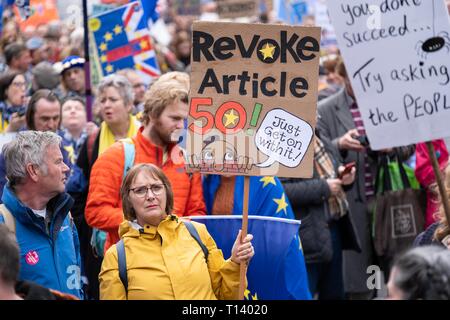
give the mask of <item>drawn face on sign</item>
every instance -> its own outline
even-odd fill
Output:
[[[236,161],[237,157],[236,158],[237,153],[233,145],[225,141],[221,140],[216,136],[212,136],[207,140],[203,142],[205,142],[205,146],[202,151],[202,159],[205,163],[212,164],[219,164],[232,163]]]

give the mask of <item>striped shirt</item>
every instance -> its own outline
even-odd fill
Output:
[[[365,179],[364,178],[365,184],[365,193],[366,197],[374,195],[373,177],[368,159],[368,156],[366,150],[364,152],[364,161],[365,165],[364,169]],[[359,135],[366,135],[366,133],[361,115],[358,107],[355,102],[351,105],[350,110],[354,123]]]

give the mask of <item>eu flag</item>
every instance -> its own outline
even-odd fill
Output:
[[[246,300],[296,300],[312,299],[307,284],[307,277],[305,265],[298,236],[299,221],[288,219],[259,216],[249,216],[248,230],[254,237],[252,242],[256,253],[250,262],[247,272],[248,287],[244,294]],[[192,220],[205,224],[209,232],[216,242],[217,246],[222,250],[225,257],[230,257],[234,241],[242,224],[242,216],[190,216]]]
[[[248,298],[269,299],[311,299],[304,258],[298,233],[300,222],[296,220],[289,201],[284,192],[284,188],[277,177],[263,176],[250,176],[249,215],[259,215],[249,219],[249,231],[254,237],[253,244],[255,248],[255,255],[251,262],[247,275],[249,283],[249,289]],[[207,226],[220,248],[224,251],[226,258],[231,253],[231,249],[241,224],[240,216],[243,212],[244,176],[235,176],[232,216],[225,216],[216,225],[207,220]],[[218,175],[206,175],[203,181],[203,191],[208,214],[219,213],[212,212],[216,193],[221,184],[222,176]],[[206,217],[205,219],[213,219],[218,216]],[[232,224],[229,230],[224,227]]]
[[[144,9],[140,1],[134,1],[115,9],[93,17],[89,19],[89,27],[95,42],[96,55],[95,58],[101,68],[102,76],[114,73],[119,70],[127,68],[135,69],[146,83],[150,83],[154,77],[158,77],[160,73],[155,51],[152,43],[148,26],[148,18]]]

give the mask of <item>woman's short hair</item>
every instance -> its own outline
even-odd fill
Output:
[[[136,219],[136,213],[131,203],[129,196],[130,192],[130,188],[132,184],[136,178],[140,173],[145,172],[151,175],[155,179],[159,179],[163,184],[165,188],[166,194],[166,206],[165,210],[166,214],[171,214],[173,210],[174,202],[174,197],[173,192],[170,181],[161,169],[156,166],[152,164],[139,164],[132,167],[128,172],[122,184],[120,192],[122,201],[123,212],[126,220],[132,221]]]
[[[450,250],[435,245],[429,246],[417,247],[408,251],[402,255],[394,262],[393,267],[397,271],[390,275],[393,276],[392,282],[396,287],[402,291],[404,300],[415,300],[419,299],[430,300],[450,300]]]
[[[71,101],[76,101],[80,103],[85,107],[86,107],[86,101],[83,97],[75,95],[71,96],[68,96],[62,99],[61,104],[61,108],[66,102]]]
[[[344,59],[343,61],[342,57],[339,57],[336,63],[336,65],[335,70],[337,74],[344,78],[348,78],[348,76],[345,64],[344,63]]]
[[[14,80],[18,75],[20,75],[24,76],[24,74],[20,72],[8,72],[0,77],[0,101],[4,101],[7,99],[6,92],[9,87]]]
[[[150,118],[157,119],[162,113],[167,106],[173,103],[178,102],[188,103],[189,77],[186,73],[178,72],[170,72],[163,75],[154,82],[152,84],[149,90],[146,92],[144,102],[144,109],[142,119],[143,124],[146,125],[150,122]]]
[[[100,82],[98,86],[98,95],[102,94],[108,87],[112,87],[116,89],[123,100],[125,105],[133,105],[134,99],[134,93],[131,84],[128,79],[124,76],[116,74],[111,74],[111,75],[104,77]]]

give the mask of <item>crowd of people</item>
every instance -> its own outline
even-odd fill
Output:
[[[230,257],[224,257],[204,225],[182,218],[190,215],[242,214],[242,177],[193,174],[185,170],[185,152],[178,144],[189,113],[190,31],[191,20],[171,15],[164,16],[172,35],[172,42],[166,47],[154,40],[161,75],[150,84],[143,83],[135,69],[124,69],[103,78],[94,89],[93,121],[87,120],[83,41],[83,32],[60,22],[22,31],[13,17],[6,12],[0,42],[0,130],[3,145],[0,158],[0,299],[236,299],[238,295],[240,265],[249,263],[255,252],[250,234],[245,237],[237,236]],[[377,293],[367,286],[367,267],[380,263],[392,274],[386,281],[389,299],[450,299],[450,230],[437,189],[436,179],[425,144],[375,151],[371,150],[357,102],[339,50],[332,48],[321,53],[317,117],[314,144],[313,175],[312,179],[274,177],[271,192],[285,192],[289,218],[301,220],[299,233],[305,260],[310,293],[315,299],[374,299]],[[374,250],[372,227],[377,191],[375,186],[381,158],[396,158],[411,167],[427,196],[425,223],[423,231],[412,245],[418,247],[382,263]],[[265,192],[255,188],[250,195],[250,212],[275,217],[271,198],[260,197]],[[444,140],[437,140],[433,143],[443,177],[450,181],[449,155]],[[268,17],[261,15],[261,21],[265,23]],[[445,185],[450,196],[450,182]],[[212,8],[205,6],[205,14]]]

